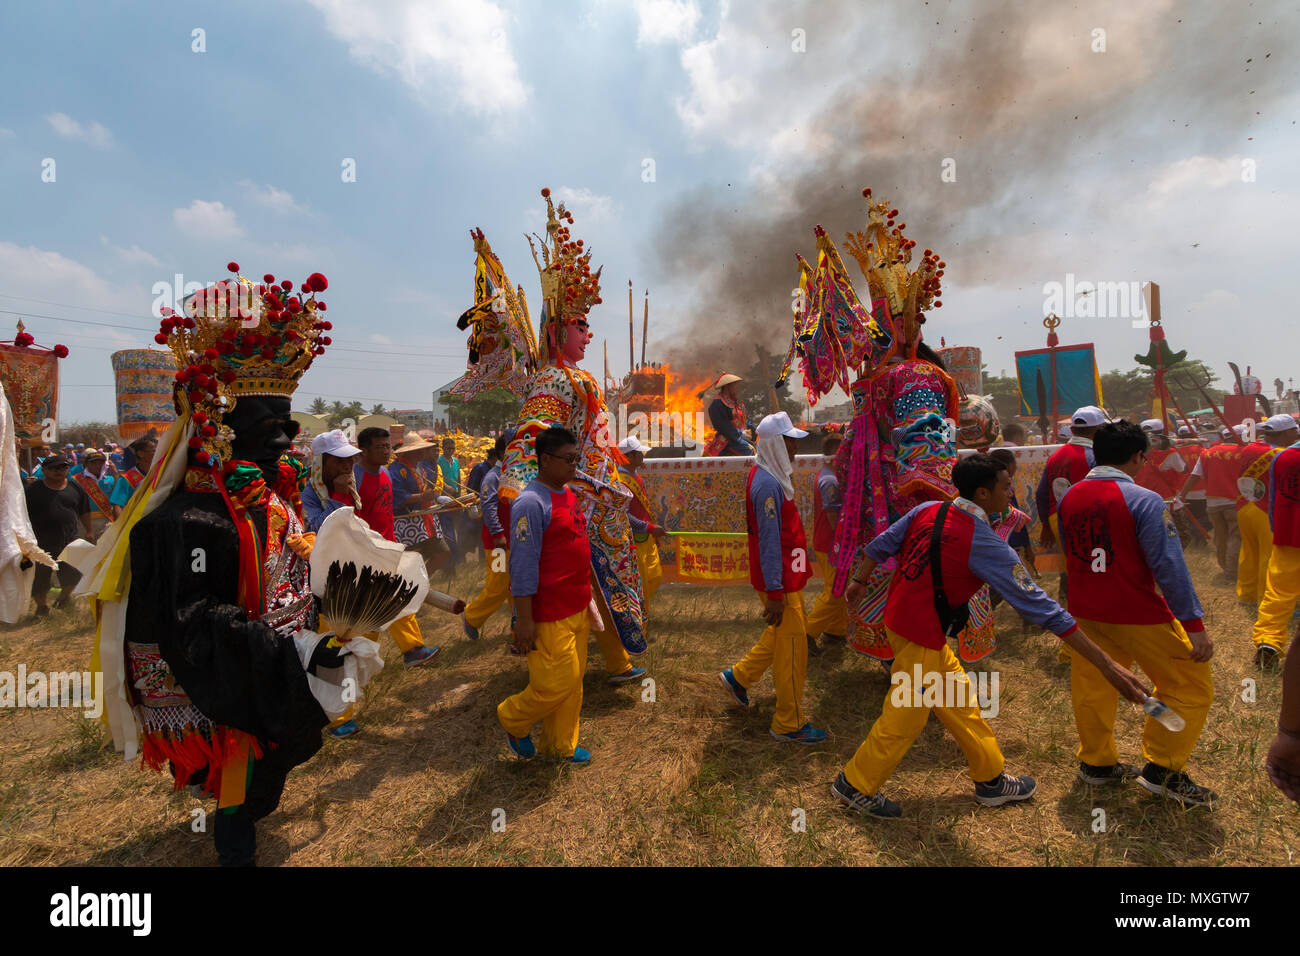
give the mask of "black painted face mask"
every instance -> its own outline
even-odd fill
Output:
[[[254,462],[260,466],[269,483],[275,480],[279,459],[291,446],[300,426],[290,418],[291,399],[285,397],[246,397],[239,400],[233,410],[224,417],[224,423],[234,431],[234,438],[231,444],[233,459]]]

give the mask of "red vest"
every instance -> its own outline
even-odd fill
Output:
[[[498,515],[506,542],[507,551],[509,546],[509,527],[510,501],[498,495]],[[484,549],[490,552],[495,546],[490,533],[485,523],[482,523],[480,529],[481,539]]]
[[[1300,547],[1300,449],[1286,448],[1275,458],[1272,466],[1273,502],[1271,515],[1274,545]]]
[[[814,478],[813,488],[814,504],[814,551],[824,554],[829,554],[834,546],[835,525],[830,521],[828,513],[823,508],[821,492],[818,486],[819,473]]]
[[[1261,457],[1269,454],[1273,447],[1264,441],[1256,441],[1248,444],[1239,452],[1238,461],[1240,468],[1240,477],[1245,477],[1246,472],[1254,465],[1259,462],[1259,467],[1255,471],[1263,471],[1257,476],[1264,486],[1264,497],[1257,502],[1253,502],[1245,498],[1241,493],[1239,484],[1237,489],[1236,502],[1236,510],[1240,511],[1244,508],[1254,505],[1267,512],[1268,504],[1268,473],[1267,462],[1260,462]]]
[[[780,517],[780,540],[782,559],[782,591],[792,593],[802,591],[811,576],[810,564],[812,559],[806,548],[806,537],[797,506],[791,498],[782,503]],[[750,495],[750,489],[758,467],[752,466],[747,479],[745,496],[749,562],[751,585],[762,594],[768,593],[761,565],[758,542],[757,523]]]
[[[938,649],[944,646],[945,640],[934,604],[934,591],[929,559],[931,536],[939,507],[928,507],[912,519],[897,555],[898,566],[891,578],[884,615],[885,627],[911,642],[930,649]],[[944,590],[951,606],[957,607],[971,598],[984,582],[969,569],[969,558],[977,517],[950,507],[940,539],[940,556]]]
[[[1167,499],[1175,496],[1181,488],[1186,476],[1187,468],[1182,473],[1170,469],[1162,470],[1161,466],[1177,449],[1169,449],[1153,449],[1148,451],[1146,461],[1134,479],[1136,484],[1160,494],[1162,498]],[[1185,463],[1187,456],[1182,456]]]
[[[381,468],[377,474],[372,474],[364,469],[360,469],[362,476],[358,491],[362,504],[359,515],[371,529],[390,541],[396,541],[394,526],[393,500],[391,478],[386,468]]]
[[[532,600],[532,615],[535,622],[551,622],[565,619],[585,609],[591,599],[590,582],[591,555],[586,519],[575,493],[567,488],[563,493],[550,492],[552,508],[550,521],[543,535],[537,591]]]
[[[1069,581],[1068,609],[1071,615],[1107,623],[1144,625],[1157,624],[1173,620],[1173,614],[1156,589],[1154,579],[1138,540],[1135,522],[1117,481],[1092,480],[1080,483],[1070,491],[1058,516]],[[1104,564],[1093,570],[1096,549],[1104,553]]]
[[[1240,462],[1242,446],[1228,440],[1205,450],[1201,457],[1201,466],[1205,490],[1208,497],[1235,500],[1238,496],[1237,481],[1244,466]]]
[[[1064,477],[1073,485],[1082,480],[1090,470],[1087,462],[1085,446],[1074,444],[1065,444],[1052,454],[1044,468],[1043,477],[1047,484],[1049,509],[1048,517],[1057,513],[1057,499],[1053,486],[1057,478]]]

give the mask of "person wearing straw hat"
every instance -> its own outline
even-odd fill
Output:
[[[718,674],[723,689],[742,708],[750,707],[748,693],[771,667],[777,702],[770,729],[772,736],[787,743],[816,744],[826,740],[826,731],[814,728],[804,715],[802,704],[808,652],[803,590],[810,576],[806,538],[794,495],[792,478],[796,441],[809,433],[795,428],[785,411],[766,416],[757,427],[757,461],[749,470],[745,505],[751,584],[764,600],[763,618],[767,625],[756,645],[737,663]]]
[[[409,441],[405,441],[395,449],[395,459],[388,467],[393,490],[394,532],[397,541],[419,554],[424,560],[429,577],[446,564],[449,557],[449,550],[432,515],[411,515],[407,513],[429,508],[437,496],[436,490],[430,486],[418,467],[421,460],[427,458],[430,450],[437,446],[418,436]]]
[[[708,415],[715,434],[703,451],[704,456],[746,456],[754,454],[754,448],[741,432],[753,428],[748,419],[744,404],[736,391],[736,383],[743,381],[741,376],[723,372],[705,392],[704,397],[713,396],[707,408]]]
[[[636,435],[629,435],[618,444],[618,449],[628,461],[618,466],[619,475],[634,496],[629,508],[629,515],[643,590],[643,608],[648,610],[648,603],[662,582],[663,575],[657,543],[667,536],[667,529],[653,523],[650,498],[643,481],[637,472],[643,463],[645,454],[651,446],[642,442]]]
[[[1203,612],[1188,571],[1173,519],[1158,493],[1138,486],[1133,480],[1144,464],[1148,440],[1143,428],[1122,420],[1101,427],[1093,436],[1097,466],[1068,490],[1058,506],[1059,529],[1071,584],[1068,597],[1068,612],[1110,659],[1127,668],[1135,661],[1155,684],[1152,693],[1184,719],[1184,728],[1174,732],[1149,715],[1143,733],[1142,753],[1147,762],[1143,770],[1120,762],[1114,734],[1118,692],[1095,666],[1087,661],[1076,661],[1071,671],[1072,701],[1079,738],[1080,780],[1092,785],[1106,785],[1137,777],[1140,786],[1186,806],[1213,806],[1218,796],[1191,781],[1184,769],[1214,701],[1210,662],[1214,649],[1202,623]]]

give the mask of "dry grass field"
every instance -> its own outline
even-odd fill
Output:
[[[749,865],[1287,865],[1300,853],[1300,811],[1270,786],[1261,767],[1280,705],[1280,677],[1253,671],[1249,615],[1202,550],[1189,555],[1215,645],[1215,704],[1189,769],[1194,779],[1221,792],[1220,809],[1184,811],[1132,785],[1113,791],[1093,790],[1077,781],[1067,665],[1057,663],[1055,637],[1026,633],[1005,605],[997,610],[1000,649],[979,666],[1000,672],[1001,712],[992,722],[1012,772],[1033,774],[1041,785],[1034,800],[993,810],[977,806],[959,749],[933,718],[884,791],[904,807],[901,821],[863,821],[837,809],[828,785],[868,732],[889,682],[883,668],[840,645],[809,661],[805,708],[832,736],[816,748],[777,743],[767,733],[774,701],[769,678],[750,693],[755,705],[747,714],[728,706],[715,673],[741,656],[762,630],[755,598],[747,589],[666,586],[652,604],[650,649],[641,661],[655,680],[655,702],[644,702],[640,685],[610,688],[594,643],[586,682],[581,739],[595,757],[586,769],[513,759],[495,719],[496,702],[525,685],[526,664],[505,652],[506,610],[489,620],[480,643],[466,640],[451,617],[425,612],[420,624],[444,650],[431,665],[407,670],[391,643],[385,648],[388,665],[368,689],[360,717],[363,733],[343,742],[329,739],[317,757],[291,774],[280,809],[258,825],[260,865],[442,864]],[[0,710],[0,865],[214,865],[211,834],[191,832],[192,809],[215,806],[171,790],[170,779],[122,762],[97,724],[70,710]],[[85,607],[0,632],[0,670],[74,670],[87,666],[92,627]],[[1118,731],[1123,759],[1140,763],[1141,711],[1122,702]],[[466,599],[476,591],[481,565],[461,569],[453,588]],[[1241,700],[1243,678],[1259,683],[1255,703]],[[1092,830],[1096,807],[1106,809],[1106,832]],[[803,833],[792,828],[796,808],[807,816]],[[497,811],[504,811],[504,830],[491,826]]]

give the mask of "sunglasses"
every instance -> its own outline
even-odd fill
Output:
[[[579,461],[580,455],[576,452],[570,455],[564,456],[555,455],[551,453],[541,453],[548,456],[564,462],[569,465],[574,465]]]

